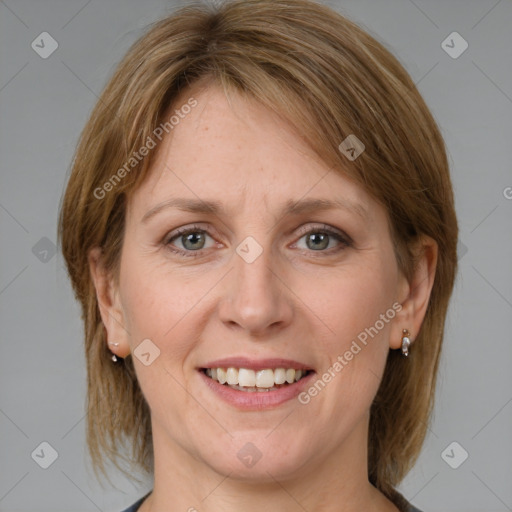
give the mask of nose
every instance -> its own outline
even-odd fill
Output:
[[[270,249],[264,248],[259,257],[250,263],[246,261],[236,253],[233,257],[234,269],[228,274],[228,279],[219,308],[220,319],[230,328],[245,331],[249,335],[261,337],[282,329],[291,323],[293,312],[291,297],[292,295],[281,273],[273,261]]]

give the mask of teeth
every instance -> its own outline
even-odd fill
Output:
[[[239,380],[239,373],[237,369],[231,367],[227,369],[227,383],[231,385],[235,385],[238,384]]]
[[[254,370],[242,368],[240,368],[238,372],[238,383],[234,383],[241,386],[246,387],[254,387],[256,384],[256,376]]]
[[[274,378],[275,384],[283,384],[286,380],[286,373],[285,369],[281,368],[276,368],[274,371]]]
[[[279,368],[273,369],[266,369],[255,371],[251,369],[230,367],[228,368],[207,368],[205,372],[208,376],[222,384],[226,384],[236,389],[242,389],[246,391],[266,391],[285,384],[286,383],[291,384],[299,380],[307,374],[306,370],[300,370]]]
[[[261,388],[270,388],[274,386],[274,374],[273,370],[269,369],[264,369],[266,370],[261,370],[256,372],[256,387]]]
[[[226,383],[227,379],[227,373],[225,369],[221,368],[217,368],[217,380],[222,384]]]

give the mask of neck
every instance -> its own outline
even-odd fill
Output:
[[[219,463],[217,467],[201,458],[198,452],[191,456],[191,450],[186,450],[159,428],[158,424],[153,424],[154,462],[154,490],[140,508],[140,512],[171,512],[175,511],[202,512],[216,512],[220,510],[228,512],[260,512],[264,510],[278,510],[282,512],[295,512],[299,509],[315,512],[354,512],[362,510],[369,512],[398,512],[397,508],[381,493],[367,481],[367,444],[368,422],[366,418],[346,439],[341,447],[307,461],[299,468],[290,469],[285,463],[278,464],[269,457],[262,457],[245,476],[240,474],[238,459],[235,466],[223,468]],[[265,458],[272,462],[265,465]]]

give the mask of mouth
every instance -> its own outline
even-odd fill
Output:
[[[200,371],[210,379],[222,385],[238,391],[251,393],[258,392],[270,392],[279,390],[290,386],[304,379],[311,374],[314,370],[298,368],[285,368],[281,367],[273,368],[265,368],[257,370],[240,367],[231,367],[221,367],[201,368]]]
[[[197,370],[201,380],[212,395],[238,410],[252,411],[270,410],[291,402],[305,389],[310,386],[316,373],[312,367],[296,360],[277,358],[256,359],[243,356],[233,356],[203,363]]]

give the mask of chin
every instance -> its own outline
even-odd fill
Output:
[[[288,446],[277,437],[273,442],[265,438],[268,433],[258,436],[252,436],[253,441],[247,441],[248,437],[244,435],[244,440],[233,441],[226,449],[222,456],[216,455],[212,457],[211,450],[203,460],[219,474],[228,475],[230,479],[258,483],[275,483],[275,480],[287,480],[298,476],[304,472],[304,468],[311,455],[302,450],[297,451],[298,447],[308,446],[301,441],[295,440],[292,446]]]

